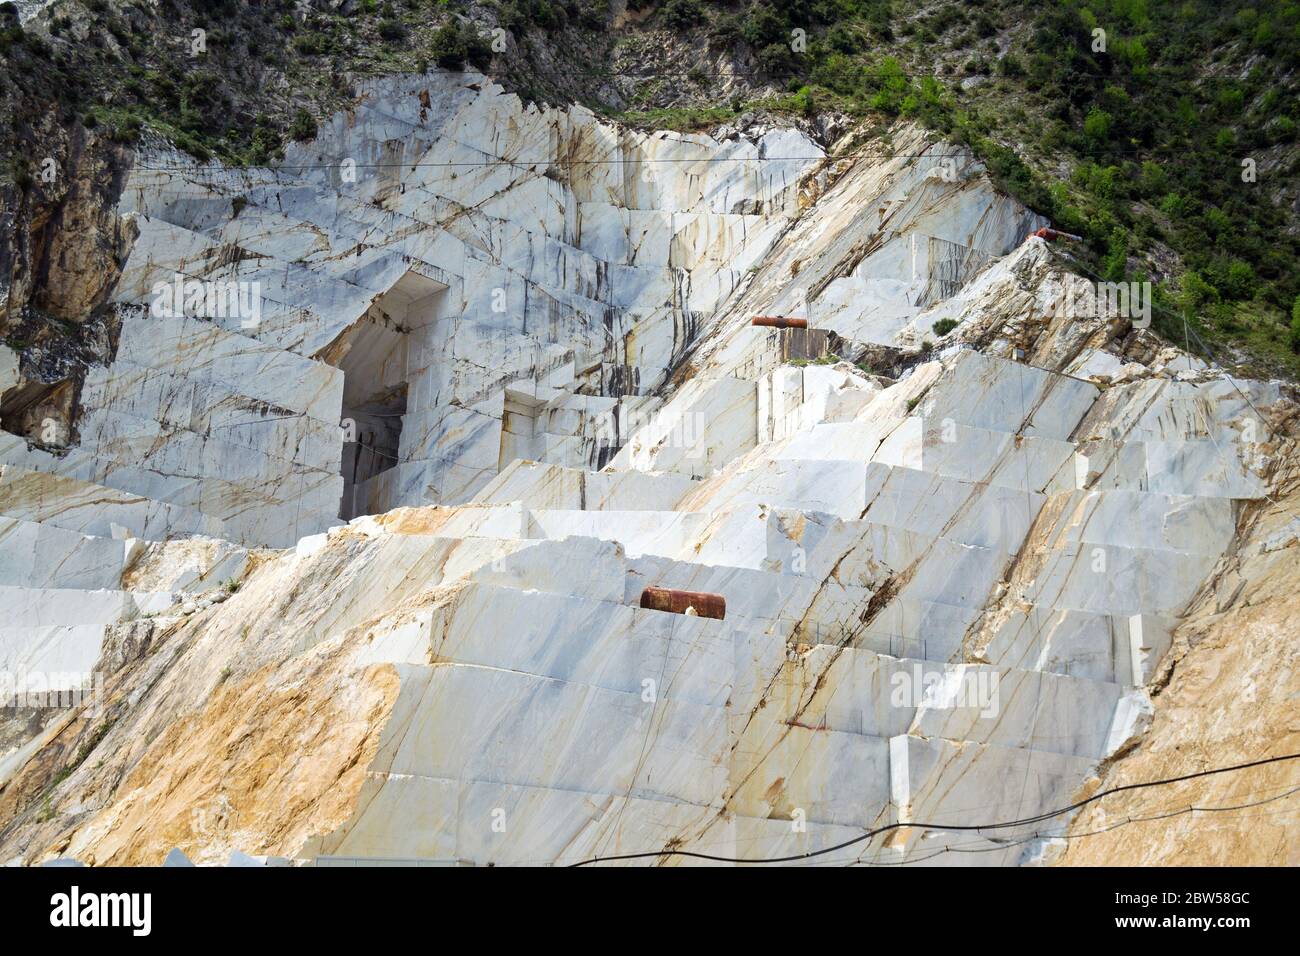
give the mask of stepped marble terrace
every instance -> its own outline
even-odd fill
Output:
[[[579,107],[538,109],[472,72],[378,80],[274,169],[199,164],[161,143],[137,156],[118,207],[129,241],[112,299],[117,330],[112,359],[88,369],[71,417],[36,401],[0,439],[0,666],[15,704],[0,710],[0,858],[15,863],[159,864],[175,849],[200,864],[244,860],[537,865],[663,851],[631,862],[670,865],[798,856],[894,822],[963,825],[1031,818],[1068,804],[1148,730],[1153,681],[1183,616],[1241,544],[1241,510],[1273,493],[1277,464],[1294,456],[1295,393],[1283,383],[1238,380],[1117,317],[1075,317],[1063,306],[1087,280],[1034,232],[1049,223],[997,191],[972,155],[904,123],[821,144],[795,127],[749,126],[705,135],[630,131]],[[1052,862],[1071,820],[1062,816],[977,837],[903,826],[821,858],[822,862],[1012,865]],[[647,586],[720,594],[725,617],[642,608]],[[21,357],[0,347],[0,394],[18,387]],[[807,329],[754,327],[754,316],[798,316]],[[72,707],[31,706],[36,693],[75,696]]]

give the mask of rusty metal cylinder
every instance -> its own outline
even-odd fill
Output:
[[[802,318],[779,316],[756,316],[752,319],[751,326],[784,329],[808,329],[808,321]]]
[[[1048,227],[1043,227],[1033,233],[1033,236],[1044,239],[1045,241],[1050,242],[1060,239],[1065,239],[1073,241],[1081,241],[1081,237]]]
[[[679,614],[686,614],[691,608],[697,616],[721,620],[725,618],[726,605],[724,597],[720,594],[655,587],[651,586],[644,589],[640,599],[640,608]]]

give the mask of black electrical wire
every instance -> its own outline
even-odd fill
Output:
[[[898,866],[913,865],[947,853],[974,853],[995,852],[1029,844],[1037,840],[1049,839],[1071,841],[1108,833],[1132,824],[1157,821],[1197,812],[1224,812],[1244,810],[1276,802],[1300,792],[1300,787],[1295,787],[1270,797],[1241,804],[1206,807],[1191,805],[1167,812],[1141,817],[1128,817],[1111,825],[1095,830],[1072,834],[1047,834],[1036,832],[1022,839],[1006,842],[998,842],[991,846],[968,844],[945,845],[922,857],[893,861],[852,861],[849,865],[864,864],[874,866]]]
[[[672,856],[679,856],[726,863],[781,863],[794,862],[828,854],[869,840],[882,833],[905,828],[956,831],[976,831],[1002,829],[1037,823],[1070,813],[1110,795],[1122,792],[1170,785],[1175,783],[1287,761],[1300,759],[1300,753],[1293,753],[1174,777],[1120,786],[1101,791],[1087,798],[1064,807],[1028,818],[981,825],[951,825],[921,822],[897,822],[870,830],[861,835],[826,848],[782,857],[758,858],[741,858],[701,853],[687,850],[667,849],[584,859],[570,866],[578,867],[600,862],[610,862]]]

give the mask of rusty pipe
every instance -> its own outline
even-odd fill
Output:
[[[725,598],[720,594],[664,588],[650,586],[644,589],[640,598],[640,608],[679,614],[685,614],[691,608],[697,616],[721,620],[725,618],[726,607]]]
[[[1041,238],[1045,241],[1050,242],[1060,239],[1066,239],[1074,241],[1082,241],[1082,237],[1048,227],[1043,227],[1031,234],[1035,237]]]
[[[802,318],[779,316],[755,316],[750,325],[758,327],[767,327],[781,329],[808,329],[808,321]]]

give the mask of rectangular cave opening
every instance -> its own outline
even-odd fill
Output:
[[[347,520],[372,511],[367,505],[371,498],[372,479],[395,467],[399,459],[402,420],[407,410],[407,383],[403,382],[371,395],[355,404],[344,404],[345,437],[342,456],[342,471],[344,487],[340,517]]]
[[[388,511],[402,501],[398,476],[404,475],[402,439],[406,414],[420,412],[408,404],[408,383],[417,381],[411,395],[420,395],[419,380],[413,378],[410,367],[411,338],[431,323],[437,313],[438,297],[448,286],[429,275],[431,267],[414,264],[329,345],[316,356],[344,373],[341,417],[344,431],[340,470],[344,481],[339,515],[343,520]]]
[[[341,469],[344,484],[339,516],[345,520],[387,509],[389,478],[380,477],[396,468],[400,458],[403,420],[408,411],[407,355],[408,331],[380,307],[372,306],[365,315],[345,332],[329,349],[328,360],[343,372],[341,415],[343,438]]]

